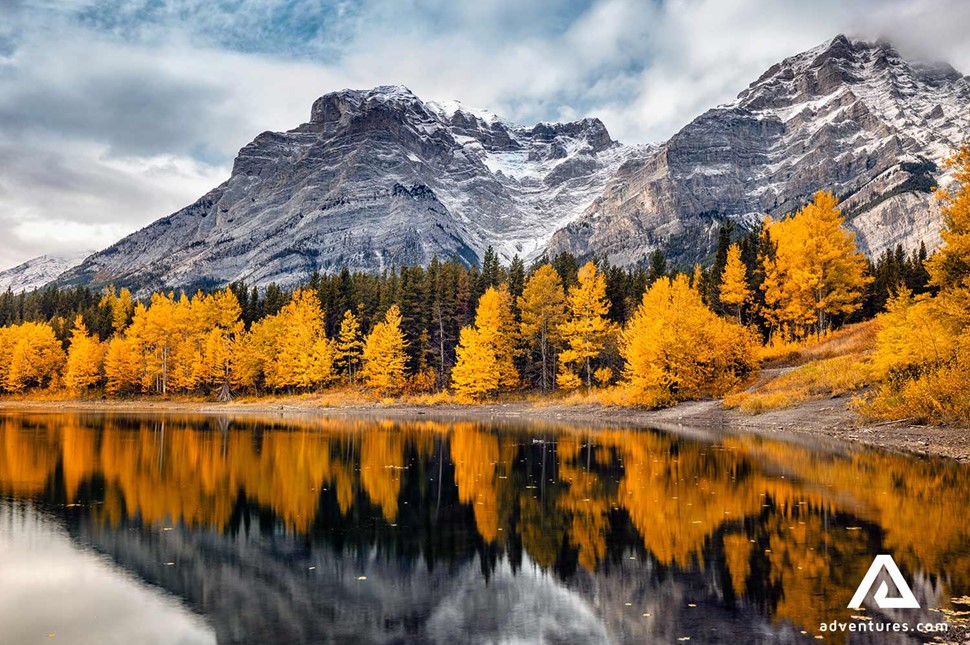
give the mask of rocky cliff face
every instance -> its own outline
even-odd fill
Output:
[[[527,258],[541,252],[555,230],[581,214],[627,156],[647,148],[624,147],[612,141],[604,125],[594,118],[566,124],[539,124],[531,128],[512,126],[491,115],[452,104],[424,103],[404,87],[381,87],[368,91],[347,90],[326,95],[313,104],[309,122],[285,133],[264,132],[238,153],[230,179],[188,207],[125,238],[62,277],[61,283],[124,283],[139,289],[220,285],[241,278],[255,285],[300,283],[313,272],[342,268],[377,270],[396,265],[427,263],[434,257],[456,257],[472,265],[491,244],[506,261],[516,254]]]
[[[615,264],[637,264],[662,247],[674,263],[684,266],[709,256],[717,227],[726,217],[753,226],[766,214],[778,216],[801,207],[820,189],[836,192],[862,249],[873,255],[899,243],[909,248],[939,242],[940,214],[930,188],[946,180],[939,163],[967,134],[970,80],[946,65],[922,65],[906,61],[886,42],[868,43],[839,38],[775,65],[730,103],[705,112],[662,145],[622,146],[613,140],[599,119],[522,127],[456,103],[426,103],[401,86],[331,93],[315,101],[308,122],[286,133],[263,133],[240,151],[229,180],[186,208],[151,225],[90,258],[58,279],[62,284],[125,284],[140,290],[221,285],[242,278],[255,285],[301,283],[310,273],[345,267],[367,271],[455,256],[472,265],[491,244],[503,260],[569,251],[581,257],[606,256]]]
[[[924,241],[930,248],[939,242],[940,215],[930,189],[942,180],[939,163],[967,134],[970,80],[947,65],[928,66],[907,62],[887,42],[865,43],[839,36],[827,44],[775,64],[731,103],[713,109],[698,117],[643,161],[625,164],[587,212],[554,236],[549,251],[608,256],[615,264],[642,262],[656,248],[663,248],[681,265],[700,260],[710,251],[715,229],[725,217],[753,224],[765,214],[780,216],[804,205],[816,190],[830,190],[840,197],[848,221],[862,249],[874,256],[899,243],[912,248]]]

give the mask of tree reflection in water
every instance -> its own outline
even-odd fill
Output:
[[[455,638],[456,624],[487,634],[533,633],[544,616],[555,616],[563,637],[635,642],[645,636],[676,639],[678,632],[743,636],[758,622],[764,643],[812,638],[821,623],[851,616],[845,606],[876,553],[892,553],[926,608],[943,606],[950,597],[970,593],[970,534],[964,514],[970,469],[956,464],[863,450],[835,454],[749,436],[725,437],[715,444],[644,430],[593,430],[551,426],[432,421],[412,422],[153,416],[6,414],[0,421],[0,495],[36,504],[64,520],[72,533],[145,579],[183,597],[215,623],[222,641],[245,642],[261,631],[271,637],[300,624],[289,636],[298,642],[356,633],[358,640]],[[174,561],[180,565],[159,569],[158,561]]]

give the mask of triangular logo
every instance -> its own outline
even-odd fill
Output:
[[[847,606],[851,609],[860,609],[866,597],[875,583],[876,578],[883,569],[887,572],[899,593],[899,597],[888,597],[888,586],[884,580],[874,594],[873,598],[877,606],[882,609],[892,609],[905,608],[916,609],[921,607],[916,598],[892,557],[886,554],[881,554],[876,556],[858,588]]]

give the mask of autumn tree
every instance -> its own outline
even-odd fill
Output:
[[[477,308],[474,327],[467,327],[462,330],[458,347],[456,364],[452,372],[452,384],[459,394],[472,397],[490,394],[500,388],[515,387],[519,381],[519,375],[514,363],[516,348],[517,330],[511,307],[511,297],[505,284],[498,287],[488,287],[481,297]]]
[[[965,424],[970,422],[970,399],[966,396],[970,388],[970,338],[970,144],[965,144],[945,162],[954,171],[955,185],[949,190],[938,191],[944,214],[943,245],[926,263],[932,283],[939,291],[938,295],[913,297],[909,289],[901,288],[888,304],[886,313],[880,316],[873,365],[884,380],[863,410],[872,415],[887,418],[908,418]]]
[[[957,308],[970,311],[970,271],[970,142],[960,147],[945,163],[945,167],[953,169],[953,174],[956,184],[952,190],[940,190],[938,194],[942,206],[944,225],[941,234],[944,244],[926,263],[931,279],[931,284],[944,291],[947,298],[954,302],[962,302],[965,306]]]
[[[864,256],[856,248],[854,236],[845,229],[836,198],[830,193],[819,191],[813,201],[795,214],[776,222],[768,220],[766,226],[775,245],[773,257],[766,258],[764,289],[766,316],[777,326],[787,328],[789,335],[798,335],[812,328],[820,335],[826,331],[833,316],[850,314],[860,308],[864,289],[871,279],[867,274],[867,264]]]
[[[746,267],[741,260],[741,250],[738,244],[733,244],[728,247],[724,269],[721,275],[720,298],[722,303],[736,308],[737,321],[741,322],[742,307],[751,299],[752,293],[748,286]]]
[[[560,325],[566,320],[566,301],[561,279],[555,269],[550,264],[543,264],[526,281],[522,294],[518,299],[521,318],[520,326],[522,337],[539,351],[541,366],[541,387],[544,393],[552,384],[550,377],[550,363],[553,346],[558,338]]]
[[[488,341],[486,335],[474,327],[468,326],[461,330],[459,344],[456,350],[457,360],[451,375],[453,388],[462,397],[479,398],[490,395],[499,389],[500,383],[497,357],[493,346]]]
[[[101,342],[96,338],[89,334],[80,314],[75,319],[70,341],[64,373],[64,385],[72,390],[81,391],[98,384],[102,378],[104,355],[104,349]]]
[[[5,327],[0,330],[0,385],[6,391],[18,393],[33,387],[47,387],[58,378],[66,360],[66,356],[52,327],[46,323],[25,322],[19,325]]]
[[[106,289],[100,302],[100,306],[109,309],[111,313],[112,328],[115,333],[120,333],[128,326],[134,313],[135,304],[130,292],[127,288],[123,288],[117,293],[112,285]]]
[[[376,324],[366,338],[362,355],[363,365],[360,375],[367,386],[375,390],[386,393],[393,393],[401,390],[406,383],[407,343],[401,329],[401,314],[397,305],[391,305],[385,314],[384,320]]]
[[[338,371],[346,380],[352,383],[356,382],[357,373],[359,369],[364,345],[359,322],[356,316],[349,309],[344,312],[336,341],[335,354],[335,364]]]
[[[715,315],[703,302],[697,289],[692,286],[684,274],[673,279],[661,278],[649,288],[634,315],[621,334],[620,351],[625,361],[624,376],[633,401],[644,405],[658,406],[701,394],[721,394],[755,366],[754,354],[757,343],[751,331],[738,324]]]
[[[592,262],[588,262],[578,271],[578,283],[569,289],[567,299],[568,319],[557,327],[567,347],[558,355],[563,368],[558,377],[559,385],[567,389],[578,388],[582,381],[570,368],[574,365],[585,372],[587,388],[591,391],[593,376],[592,361],[599,355],[605,346],[606,339],[613,331],[613,326],[606,317],[609,311],[609,303],[606,296],[606,282],[604,277]]]

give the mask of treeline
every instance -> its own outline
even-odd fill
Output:
[[[527,266],[517,258],[504,267],[490,249],[479,268],[434,259],[428,267],[404,267],[379,274],[342,272],[315,276],[293,292],[271,285],[262,291],[240,282],[213,293],[157,294],[140,303],[127,291],[51,288],[29,294],[0,293],[0,391],[21,392],[32,388],[65,387],[78,392],[103,391],[111,395],[184,392],[228,396],[232,390],[256,393],[312,391],[342,383],[363,386],[385,395],[452,389],[463,397],[482,398],[499,392],[527,388],[542,390],[607,387],[621,382],[616,401],[660,405],[687,397],[726,391],[754,368],[760,342],[799,339],[879,311],[901,285],[918,294],[928,289],[924,250],[888,253],[872,265],[856,249],[853,237],[845,230],[835,197],[821,191],[802,211],[743,233],[726,224],[721,229],[714,261],[706,268],[670,270],[662,253],[655,253],[646,267],[620,268],[601,260],[582,264],[567,253]]]

